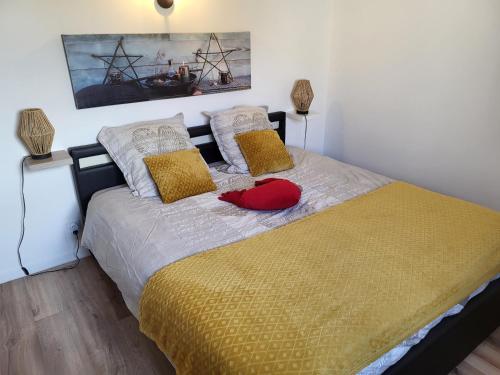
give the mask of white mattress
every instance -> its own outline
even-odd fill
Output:
[[[296,207],[279,212],[257,212],[242,209],[217,199],[221,192],[253,187],[255,179],[248,175],[224,174],[225,164],[219,164],[210,168],[218,191],[185,199],[166,206],[158,197],[141,199],[133,196],[127,186],[115,188],[95,193],[89,205],[81,245],[90,249],[105,272],[115,281],[132,313],[137,317],[140,297],[147,280],[160,268],[191,255],[253,236],[364,194],[391,182],[389,178],[296,148],[289,148],[296,166],[292,169],[272,176],[286,178],[302,186],[303,194],[300,202]],[[457,305],[365,369],[362,374],[379,374],[401,358],[411,347],[419,342],[443,317],[460,312],[463,306]],[[257,179],[263,179],[270,176],[263,176]]]

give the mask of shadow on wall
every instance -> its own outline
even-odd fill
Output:
[[[325,155],[329,156],[341,161],[344,161],[344,131],[345,127],[344,118],[340,103],[333,101],[329,106],[327,112],[327,117],[331,123],[326,126],[324,148]]]

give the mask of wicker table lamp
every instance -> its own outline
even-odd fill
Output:
[[[42,110],[37,108],[22,110],[19,132],[20,136],[30,151],[32,159],[45,159],[51,157],[51,148],[55,132],[54,128]]]
[[[314,97],[314,94],[309,80],[298,80],[295,84],[292,93],[292,99],[296,109],[297,114],[307,115],[309,113],[309,109]]]

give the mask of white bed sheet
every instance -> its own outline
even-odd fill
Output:
[[[377,189],[392,181],[386,177],[290,146],[289,150],[294,158],[295,168],[271,176],[286,178],[302,186],[303,194],[300,203],[293,208],[279,212],[257,212],[242,209],[217,199],[222,192],[252,187],[256,179],[248,175],[225,174],[225,164],[219,164],[210,168],[211,173],[218,188],[216,192],[208,193],[182,200],[165,206],[158,197],[142,198],[134,197],[127,186],[109,189],[95,193],[89,205],[81,245],[90,249],[103,269],[118,286],[129,309],[137,317],[141,293],[147,281],[156,271],[169,264],[194,254],[244,239],[280,226]],[[433,326],[437,324],[446,316],[459,313],[464,306],[457,305],[427,326],[367,367],[361,374],[379,374],[401,358],[409,349],[423,338]],[[263,179],[270,176],[263,176],[257,179]]]

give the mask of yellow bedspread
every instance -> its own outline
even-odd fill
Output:
[[[149,280],[141,299],[140,324],[141,331],[155,341],[176,367],[178,375],[231,374],[347,374],[356,373],[470,294],[482,284],[500,272],[500,214],[475,205],[398,182],[291,224],[240,242],[187,258],[162,269]]]

